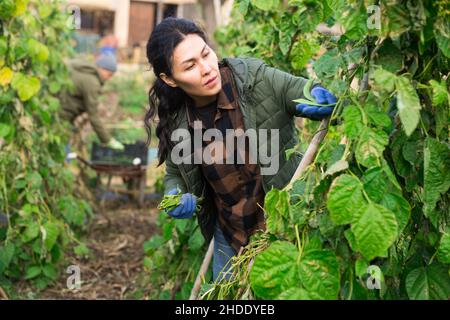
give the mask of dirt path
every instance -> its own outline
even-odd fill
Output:
[[[155,221],[157,213],[156,202],[146,202],[145,209],[138,209],[134,204],[124,204],[118,207],[106,209],[103,213],[97,213],[86,234],[84,240],[91,252],[88,259],[76,257],[73,253],[65,258],[67,266],[76,265],[80,267],[81,285],[80,289],[71,290],[67,288],[67,278],[71,275],[62,270],[59,281],[33,297],[39,299],[145,299],[148,286],[143,268],[143,260],[144,256],[143,243],[149,239],[156,229]],[[24,287],[21,296],[30,296],[28,287]]]

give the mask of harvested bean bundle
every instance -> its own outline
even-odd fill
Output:
[[[158,210],[163,210],[170,211],[174,209],[180,204],[182,195],[179,191],[179,193],[175,195],[164,195],[163,199],[158,206]],[[197,203],[195,212],[197,213],[201,210],[201,206],[203,199],[202,197],[198,198],[197,199]]]

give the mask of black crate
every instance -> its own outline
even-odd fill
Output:
[[[133,163],[134,159],[138,158],[142,159],[140,165],[147,165],[148,153],[148,149],[146,143],[139,141],[133,144],[124,144],[125,148],[123,151],[119,150],[112,149],[94,142],[92,146],[91,155],[91,163],[94,164],[117,165],[134,165]]]

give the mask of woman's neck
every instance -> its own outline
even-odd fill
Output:
[[[213,96],[203,97],[199,97],[193,98],[195,107],[198,108],[200,108],[205,107],[209,105],[217,99],[217,95]]]

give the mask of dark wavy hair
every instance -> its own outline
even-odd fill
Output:
[[[174,118],[182,107],[187,103],[192,103],[192,99],[181,89],[177,87],[173,88],[166,84],[159,76],[162,72],[168,76],[172,76],[173,53],[175,48],[188,34],[197,34],[207,43],[207,37],[205,32],[191,20],[179,18],[167,17],[155,27],[147,43],[147,58],[156,76],[156,80],[149,92],[149,109],[145,116],[144,121],[148,136],[147,144],[151,142],[151,125],[157,115],[159,119],[156,129],[156,135],[159,139],[158,152],[159,166],[165,161],[168,155],[171,144],[170,136],[173,130]]]

